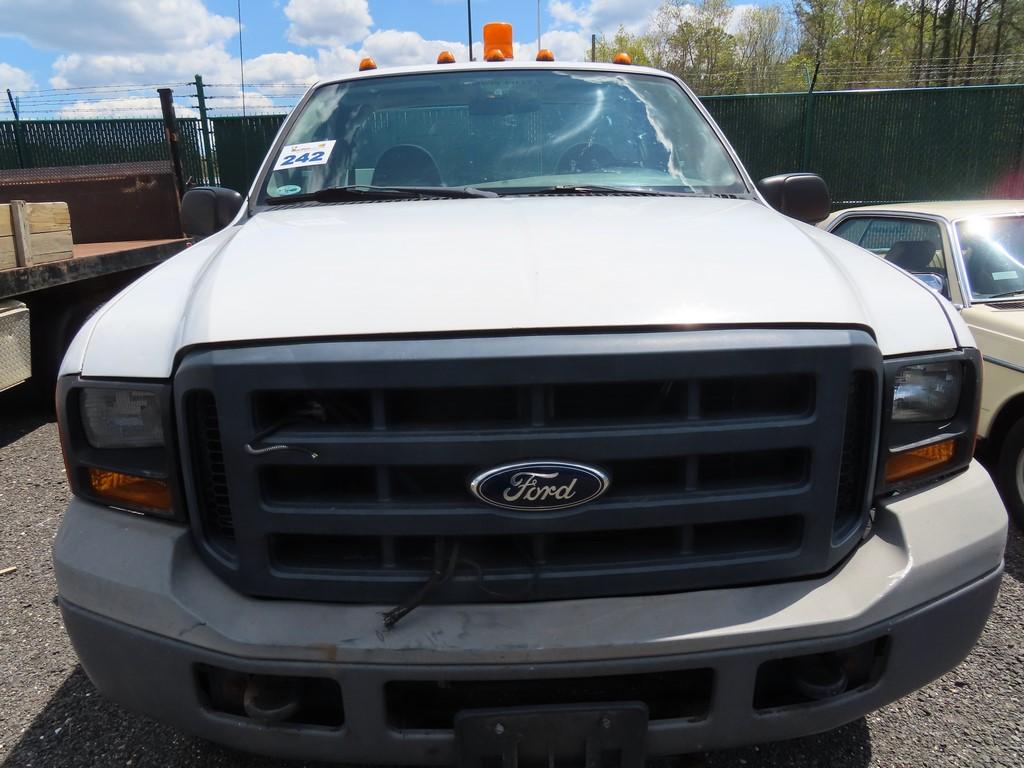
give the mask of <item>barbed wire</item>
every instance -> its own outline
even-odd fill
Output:
[[[815,69],[813,62],[783,61],[769,64],[737,63],[728,68],[705,72],[697,65],[675,64],[669,68],[683,78],[702,96],[763,93],[767,94],[807,90],[813,79],[815,91],[886,89],[945,86],[1024,83],[1024,53],[978,54],[969,61],[956,56],[908,58],[886,56],[867,62],[825,62]],[[34,120],[83,118],[160,117],[156,88],[172,88],[179,117],[193,117],[200,107],[195,81],[184,82],[98,85],[59,88],[12,90],[20,117]],[[256,107],[249,101],[246,111],[260,116],[288,113],[307,90],[310,84],[302,81],[248,83],[226,82],[204,83],[206,112],[220,118],[240,113],[241,105],[226,102],[261,95],[266,103]],[[9,119],[14,116],[5,99],[0,99],[0,117]]]

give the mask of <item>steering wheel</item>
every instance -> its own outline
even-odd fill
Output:
[[[563,153],[558,162],[556,169],[557,174],[585,173],[605,170],[618,164],[617,159],[610,149],[602,145],[589,143],[581,143],[572,146]]]

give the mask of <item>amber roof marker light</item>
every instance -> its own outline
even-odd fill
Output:
[[[513,28],[511,24],[503,22],[492,22],[485,25],[483,30],[485,55],[488,61],[499,61],[510,60],[514,58],[513,34]],[[493,58],[495,51],[499,51],[502,55],[502,59]]]
[[[632,65],[632,58],[629,54],[624,52],[620,52],[614,57],[613,62],[614,64],[623,65]]]
[[[538,53],[536,57],[536,61],[549,62],[554,62],[555,58],[554,54],[551,50],[547,49],[541,49]]]
[[[359,65],[359,72],[365,71],[376,70],[378,67],[374,59],[368,57],[363,59],[362,59]]]
[[[456,63],[456,58],[452,52],[447,50],[444,50],[438,55],[437,62],[438,65],[452,64]]]

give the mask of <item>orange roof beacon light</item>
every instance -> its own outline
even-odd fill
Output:
[[[555,57],[552,51],[548,49],[541,49],[538,53],[536,59],[537,61],[550,62],[555,62]]]
[[[367,58],[362,59],[359,65],[359,71],[364,71],[375,70],[378,68],[376,62],[371,58],[367,57]]]
[[[632,65],[632,59],[629,54],[624,52],[620,52],[613,58],[613,63],[620,65]]]
[[[510,60],[514,58],[513,39],[513,29],[511,24],[500,22],[494,22],[484,25],[484,48],[487,60],[492,61]],[[502,53],[503,59],[491,59],[494,48]]]
[[[454,55],[451,51],[445,50],[438,55],[437,64],[451,64],[456,63],[456,59]]]

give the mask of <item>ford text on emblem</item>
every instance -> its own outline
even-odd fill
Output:
[[[484,472],[473,479],[470,486],[472,493],[483,501],[494,506],[509,509],[527,511],[552,511],[576,506],[598,498],[608,489],[610,482],[608,476],[596,468],[574,463],[554,461],[535,461],[501,466]]]

